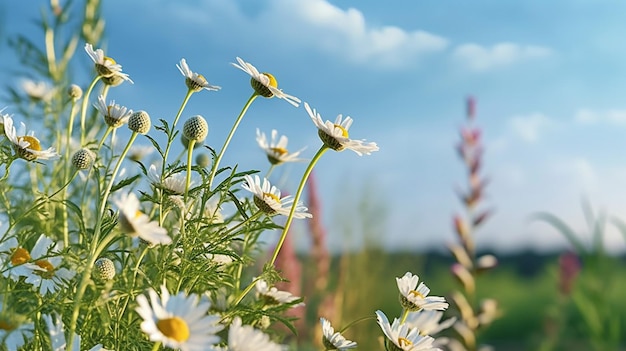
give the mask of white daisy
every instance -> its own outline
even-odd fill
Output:
[[[445,298],[436,296],[428,296],[430,290],[422,281],[418,287],[419,277],[408,272],[401,278],[396,278],[398,288],[400,292],[400,301],[404,309],[411,311],[426,310],[444,310],[448,308],[449,304],[445,302]]]
[[[235,67],[238,68],[250,75],[252,78],[251,83],[256,93],[267,98],[276,97],[283,99],[292,105],[298,107],[301,100],[294,96],[285,93],[281,90],[277,88],[277,81],[273,75],[269,73],[261,73],[251,64],[246,62],[237,56],[238,64],[234,63],[230,63]]]
[[[235,317],[229,328],[228,339],[228,351],[281,351],[285,350],[284,346],[275,343],[270,340],[269,336],[249,325],[242,325],[242,321],[240,317]]]
[[[44,315],[42,316],[47,326],[50,337],[51,343],[51,351],[65,351],[67,346],[65,335],[64,326],[62,320],[59,315],[56,314],[52,315]],[[79,351],[81,350],[81,337],[75,333],[72,344],[72,350]],[[99,344],[88,350],[91,351],[108,351],[101,346],[103,345]]]
[[[31,262],[30,252],[26,249],[19,246],[18,240],[14,237],[11,237],[0,243],[0,271],[4,277],[12,279],[16,281],[20,279],[20,277],[28,277],[34,274],[34,272],[42,270],[43,269]]]
[[[56,159],[61,156],[56,152],[55,148],[51,147],[46,150],[42,150],[40,142],[34,135],[34,132],[25,133],[26,127],[22,122],[19,133],[20,137],[13,124],[13,119],[9,116],[3,114],[3,122],[5,134],[6,136],[13,145],[14,150],[18,156],[28,161],[32,161],[38,159]]]
[[[180,65],[176,65],[182,75],[186,77],[186,83],[187,87],[195,92],[205,89],[211,91],[216,91],[222,88],[218,86],[209,85],[209,83],[203,75],[191,71],[184,58],[180,60]]]
[[[378,310],[376,312],[378,323],[386,337],[386,349],[390,351],[442,351],[433,345],[434,339],[429,336],[422,336],[417,328],[411,328],[406,324],[401,324],[399,319],[395,318],[391,326],[385,314]]]
[[[301,159],[297,158],[304,149],[291,153],[287,151],[288,138],[282,134],[279,139],[277,130],[272,130],[271,135],[271,139],[268,143],[267,136],[258,129],[256,131],[256,140],[260,148],[263,149],[266,154],[269,161],[272,165],[276,165],[287,162],[291,162],[304,161]]]
[[[7,311],[3,306],[1,298],[0,301],[0,346],[4,345],[8,351],[13,351],[18,350],[32,338],[34,334],[34,323],[27,323],[23,317],[11,311]]]
[[[263,298],[266,303],[271,304],[290,304],[300,299],[300,297],[292,295],[290,292],[278,290],[276,287],[269,287],[268,283],[264,279],[259,279],[256,283],[255,287],[258,295]],[[305,304],[301,302],[292,306],[293,307],[303,306]]]
[[[434,335],[452,326],[456,322],[456,317],[452,317],[442,322],[443,312],[432,310],[422,310],[415,312],[409,312],[405,321],[405,324],[412,328],[417,328],[420,332],[421,335]]]
[[[25,282],[33,285],[33,287],[38,288],[41,295],[45,295],[49,293],[54,293],[74,278],[76,272],[59,266],[62,264],[62,257],[59,255],[61,247],[51,239],[42,234],[38,239],[30,254],[34,264],[43,269],[36,271],[25,279]]]
[[[136,309],[137,313],[142,317],[141,330],[148,335],[151,341],[160,342],[166,347],[188,351],[196,351],[211,350],[212,346],[220,342],[220,337],[215,334],[225,328],[219,324],[220,315],[206,315],[210,305],[210,301],[200,301],[197,295],[186,296],[183,292],[171,297],[166,287],[162,285],[160,299],[155,290],[151,289],[148,292],[150,303],[144,295],[137,296],[137,301],[139,305]]]
[[[54,88],[48,83],[44,81],[35,81],[28,79],[26,79],[21,82],[21,86],[24,91],[31,99],[35,100],[39,100],[46,101],[50,100],[54,92]]]
[[[326,350],[337,350],[342,351],[355,348],[357,347],[357,343],[353,341],[347,340],[341,333],[335,332],[330,322],[324,318],[319,318],[322,326],[323,337],[322,341],[324,346]]]
[[[241,186],[254,194],[254,202],[260,210],[269,215],[281,214],[282,215],[288,216],[293,205],[293,197],[291,196],[280,197],[280,190],[270,184],[270,182],[264,177],[262,185],[258,175],[253,176],[247,175],[244,177],[246,182]],[[294,218],[311,218],[312,214],[305,212],[309,210],[298,201],[294,214]]]
[[[160,188],[164,188],[176,194],[184,194],[186,183],[186,175],[181,172],[169,175],[161,183],[161,176],[157,169],[156,165],[152,164],[149,168],[148,172],[148,176],[151,181],[155,186]],[[190,184],[190,189],[193,184],[193,180]]]
[[[129,118],[133,114],[133,110],[127,108],[118,104],[115,104],[115,100],[112,100],[108,105],[106,102],[104,96],[100,95],[97,102],[92,105],[103,115],[106,124],[114,128],[117,128],[127,123]]]
[[[96,70],[100,76],[107,78],[118,77],[133,83],[133,81],[129,78],[128,74],[122,72],[122,67],[119,63],[118,65],[115,60],[109,57],[104,56],[104,53],[102,49],[98,49],[94,51],[92,44],[87,43],[85,46],[85,50],[89,56],[93,61],[95,65]]]
[[[307,102],[305,104],[305,108],[310,117],[318,129],[318,134],[320,138],[326,146],[336,151],[342,151],[345,149],[349,149],[361,156],[364,154],[368,155],[375,151],[380,150],[375,142],[365,142],[365,140],[358,140],[350,139],[348,131],[353,121],[349,116],[343,119],[341,114],[338,115],[334,123],[328,120],[324,122],[319,114],[315,109],[311,109]]]
[[[165,228],[160,227],[158,223],[154,221],[150,221],[150,218],[139,210],[140,203],[137,197],[132,193],[121,195],[113,201],[119,210],[119,223],[122,231],[127,234],[133,237],[138,237],[152,244],[168,244],[172,241]]]

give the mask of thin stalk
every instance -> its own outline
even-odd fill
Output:
[[[91,83],[84,95],[83,100],[81,106],[81,136],[80,140],[81,146],[84,145],[86,131],[85,130],[85,122],[86,116],[87,106],[91,92],[92,92],[96,84],[102,77],[103,76],[98,75]]]
[[[282,246],[285,240],[290,226],[293,219],[296,208],[299,200],[304,188],[306,182],[315,165],[321,157],[328,149],[328,148],[324,143],[314,156],[308,166],[304,173],[299,186],[295,194],[290,212],[286,222],[283,228],[281,236],[277,245],[275,249],[271,260],[269,265],[274,265],[279,253]]]
[[[258,95],[255,91],[245,104],[236,120],[227,137],[224,144],[221,149],[214,163],[213,162],[212,170],[210,175],[207,189],[211,191],[212,184],[222,158],[238,126],[249,107]]]

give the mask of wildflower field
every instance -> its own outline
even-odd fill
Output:
[[[550,213],[538,213],[535,218],[562,233],[571,242],[572,252],[541,256],[503,257],[476,247],[475,236],[496,213],[484,194],[489,184],[483,172],[482,130],[474,97],[468,97],[458,142],[452,145],[464,170],[457,192],[461,211],[449,218],[455,241],[435,253],[384,250],[382,240],[385,234],[385,217],[367,193],[343,204],[345,227],[333,231],[335,236],[358,230],[364,241],[357,251],[331,252],[327,244],[328,229],[321,220],[323,203],[318,190],[325,186],[313,172],[329,157],[367,158],[386,146],[376,143],[376,135],[360,135],[351,128],[360,121],[347,115],[321,113],[307,97],[290,95],[293,87],[280,85],[281,71],[266,72],[243,57],[235,57],[224,65],[240,74],[241,106],[233,106],[232,126],[227,135],[209,136],[212,118],[186,112],[189,101],[210,98],[218,105],[221,88],[210,79],[211,68],[184,58],[160,68],[180,72],[179,85],[162,87],[181,99],[173,117],[134,104],[130,94],[116,94],[116,89],[139,83],[108,50],[100,0],[61,2],[52,0],[32,15],[40,29],[41,37],[5,37],[22,66],[10,73],[23,84],[3,86],[0,112],[0,350],[233,350],[406,350],[619,350],[625,341],[626,305],[622,298],[624,269],[620,258],[603,252],[602,238],[606,217],[584,208],[594,245],[584,245],[580,235]],[[267,161],[264,169],[243,169],[236,163],[228,163],[232,140],[249,113],[262,103],[265,108],[278,104],[288,105],[316,144],[306,145],[279,133],[280,126],[256,129],[256,140]],[[307,165],[301,174],[276,172],[294,161]],[[295,250],[295,235],[311,240],[308,253]],[[298,187],[281,190],[286,173]],[[612,222],[626,233],[626,224]],[[537,266],[529,274],[527,262]]]

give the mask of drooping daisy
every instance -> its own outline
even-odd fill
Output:
[[[4,115],[3,118],[4,131],[6,136],[13,145],[14,150],[19,157],[28,161],[33,161],[37,159],[56,159],[60,157],[53,146],[45,150],[42,149],[39,139],[34,136],[34,132],[25,133],[26,128],[23,122],[21,125],[20,130],[18,134],[14,125],[13,119],[9,116]]]
[[[357,347],[357,343],[353,341],[347,339],[340,333],[335,331],[330,322],[324,318],[320,318],[320,320],[322,327],[323,336],[322,340],[325,350],[335,350],[342,351],[355,348]]]
[[[264,279],[259,279],[256,283],[255,287],[258,295],[268,304],[278,305],[279,304],[290,304],[302,298],[292,295],[290,292],[278,290],[276,287],[270,287],[268,283]],[[301,302],[292,306],[293,307],[303,306],[305,304]]]
[[[256,93],[267,98],[276,97],[283,99],[292,105],[298,107],[301,100],[294,96],[285,93],[281,90],[277,88],[278,84],[276,79],[271,73],[261,73],[251,64],[238,57],[236,57],[238,64],[234,63],[230,63],[235,67],[238,68],[245,72],[251,76],[251,84]]]
[[[449,304],[445,302],[445,298],[436,296],[428,296],[430,290],[422,281],[418,287],[419,278],[417,275],[413,275],[411,272],[407,272],[402,278],[396,278],[397,284],[400,294],[400,301],[403,308],[410,311],[427,310],[444,310],[448,308]]]
[[[18,350],[32,338],[34,333],[34,323],[26,321],[24,317],[6,309],[4,307],[2,303],[2,299],[0,299],[0,346],[4,345],[8,351],[13,351]]]
[[[162,285],[160,298],[155,290],[150,289],[148,293],[150,301],[143,295],[136,297],[139,305],[136,309],[137,313],[142,317],[141,330],[148,335],[151,341],[160,342],[166,347],[188,351],[198,351],[209,350],[220,341],[220,337],[215,334],[225,328],[219,324],[220,315],[206,315],[210,305],[210,301],[200,301],[197,295],[186,296],[183,291],[171,297],[166,287]]]
[[[185,82],[188,88],[195,92],[198,92],[204,89],[211,91],[216,91],[222,88],[217,86],[210,85],[204,76],[195,72],[191,71],[184,58],[180,60],[180,65],[176,65],[182,75],[186,78]]]
[[[130,82],[130,84],[134,82],[129,78],[128,74],[122,72],[122,67],[119,63],[118,65],[115,60],[109,57],[104,56],[104,53],[102,49],[94,50],[91,44],[87,43],[85,46],[85,50],[89,56],[94,62],[97,73],[101,76],[107,78],[117,77]]]
[[[254,195],[254,202],[260,210],[270,216],[277,214],[288,216],[293,205],[293,197],[291,196],[280,197],[280,190],[270,184],[270,183],[265,177],[262,184],[258,175],[253,176],[247,175],[244,177],[246,182],[242,186],[243,188],[253,193]],[[305,212],[309,210],[298,201],[294,214],[294,218],[311,218],[312,214]]]
[[[122,231],[127,234],[133,237],[138,237],[151,244],[169,244],[172,240],[168,235],[167,230],[163,228],[155,221],[150,221],[149,217],[140,211],[140,203],[138,198],[132,193],[128,193],[121,195],[113,201],[119,210],[119,223]]]
[[[390,324],[386,316],[382,311],[378,310],[376,313],[378,323],[386,337],[386,349],[390,351],[443,351],[439,348],[438,348],[433,345],[434,339],[429,336],[422,336],[417,328],[411,328],[406,324],[401,324],[399,319],[395,318],[392,324]]]
[[[291,153],[287,151],[288,138],[282,134],[279,139],[277,130],[272,130],[271,135],[271,139],[268,143],[267,136],[258,129],[256,131],[256,140],[260,148],[263,149],[266,154],[269,161],[272,165],[276,165],[287,162],[291,162],[304,161],[301,159],[297,158],[304,149]]]
[[[21,86],[25,93],[33,100],[37,100],[46,101],[50,100],[54,93],[54,88],[48,83],[44,81],[35,81],[28,79],[26,79],[21,82]]]
[[[305,104],[305,108],[310,117],[318,129],[318,134],[320,138],[327,147],[337,151],[342,151],[345,149],[349,149],[361,156],[364,154],[368,155],[375,151],[380,150],[375,142],[365,142],[365,140],[360,140],[350,139],[348,131],[353,122],[352,118],[348,117],[343,119],[341,114],[338,115],[334,123],[328,120],[324,122],[319,114],[315,109],[311,109],[307,102]]]
[[[160,188],[164,188],[170,191],[175,194],[184,194],[186,182],[186,178],[185,174],[181,172],[169,175],[161,183],[161,176],[157,169],[156,165],[152,164],[149,168],[148,172],[148,176],[151,181],[155,186]],[[190,188],[193,184],[193,180],[190,184]]]
[[[452,326],[456,322],[456,317],[452,317],[442,322],[443,312],[432,310],[422,310],[415,312],[409,312],[405,321],[405,324],[412,328],[417,328],[420,332],[421,335],[434,335]]]
[[[4,277],[10,278],[16,281],[20,279],[20,277],[29,277],[36,271],[41,270],[40,267],[31,262],[30,252],[26,249],[20,246],[17,239],[14,237],[10,237],[2,242],[0,245],[0,271]]]
[[[44,235],[41,235],[38,239],[30,254],[34,264],[43,270],[38,270],[26,277],[25,282],[33,285],[34,288],[39,288],[39,292],[42,296],[49,293],[53,293],[63,287],[75,276],[76,272],[60,266],[62,263],[62,258],[60,254],[61,245]]]
[[[53,315],[43,315],[42,317],[46,324],[50,336],[51,346],[52,351],[65,351],[67,346],[65,335],[64,326],[62,320],[59,315],[55,314]],[[72,350],[81,351],[81,337],[75,333],[72,344]],[[103,345],[99,344],[88,350],[91,351],[108,351],[101,346]]]
[[[228,351],[284,351],[285,349],[282,345],[277,344],[270,340],[269,336],[261,331],[256,329],[249,325],[242,325],[242,321],[240,317],[235,317],[229,328],[228,337]]]
[[[115,104],[115,100],[112,100],[108,105],[106,102],[104,96],[100,95],[97,102],[93,105],[103,116],[105,121],[110,127],[117,128],[127,123],[130,117],[133,113],[132,110],[118,104]]]

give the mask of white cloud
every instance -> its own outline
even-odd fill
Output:
[[[490,47],[486,47],[473,43],[462,44],[456,48],[453,54],[454,59],[471,70],[477,72],[481,72],[512,65],[524,61],[543,58],[547,57],[553,54],[552,50],[546,47],[530,45],[524,45],[508,42],[502,42],[494,45]]]
[[[510,127],[514,133],[526,142],[533,143],[537,141],[541,133],[555,125],[555,122],[551,119],[543,114],[539,113],[534,113],[529,115],[520,115],[511,117],[509,121]]]
[[[584,108],[577,111],[574,115],[574,121],[579,124],[588,125],[601,123],[610,124],[608,125],[626,126],[626,110],[613,109],[605,111],[596,111]]]
[[[243,5],[228,1],[205,0],[199,4],[195,4],[191,7],[176,3],[171,12],[180,17],[175,22],[203,29],[200,35],[223,36],[226,30],[229,42],[236,42],[268,51],[279,51],[288,47],[290,54],[298,51],[317,50],[345,62],[379,68],[404,68],[417,62],[425,55],[443,50],[449,45],[446,38],[421,30],[409,31],[394,25],[378,25],[370,23],[361,11],[355,8],[342,9],[324,0],[273,0],[257,5],[258,9],[254,13],[244,12]]]

